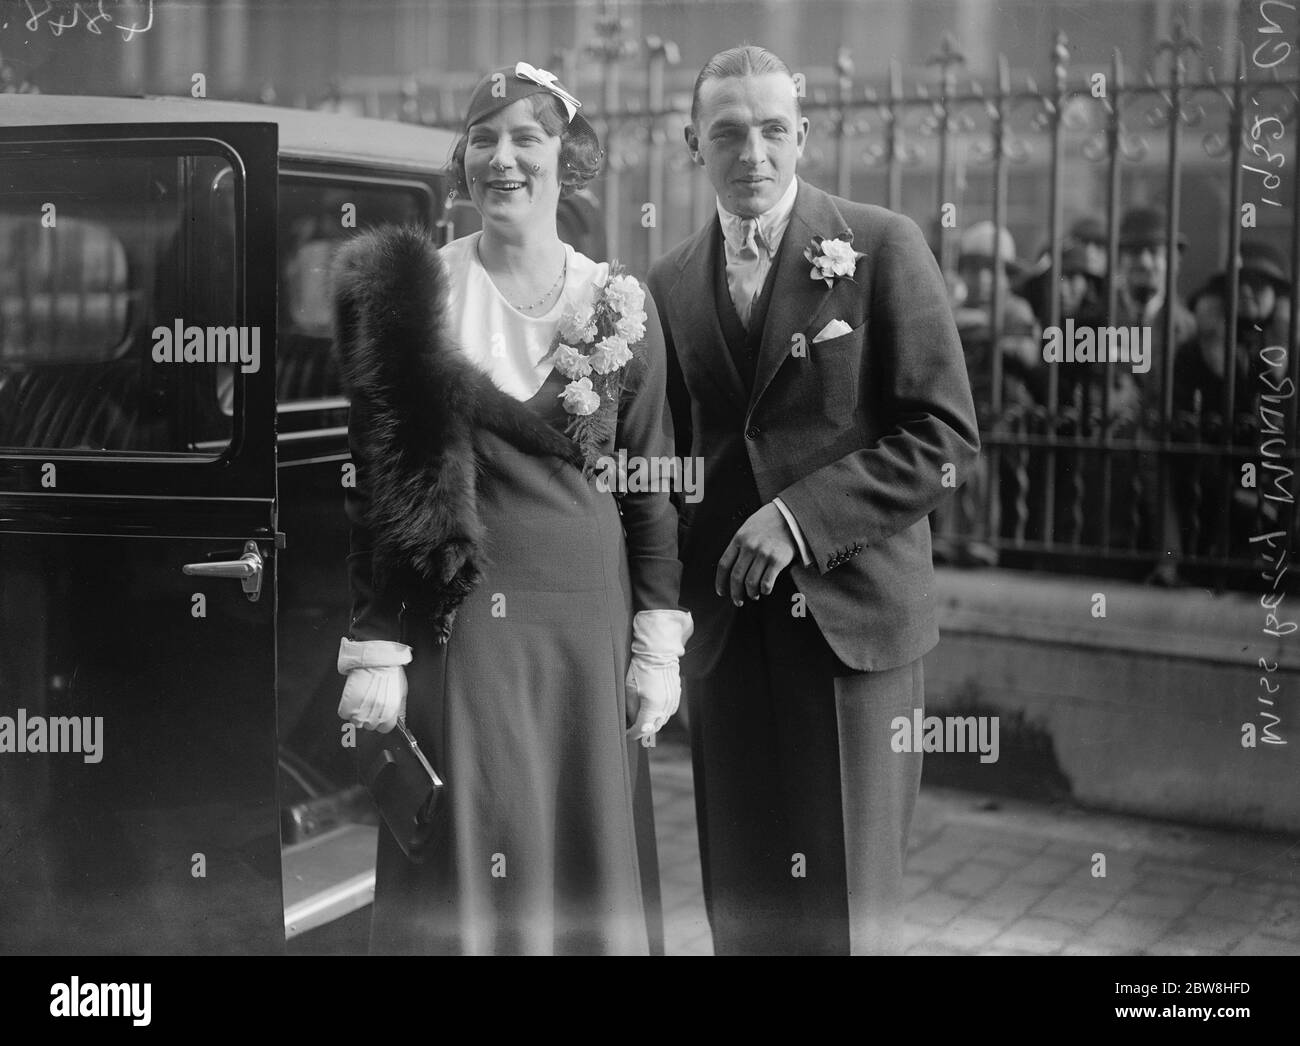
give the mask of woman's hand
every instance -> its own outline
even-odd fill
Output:
[[[628,714],[635,720],[627,735],[639,739],[643,747],[653,747],[655,735],[680,706],[681,684],[678,664],[686,641],[693,632],[693,622],[688,612],[675,610],[640,611],[634,616],[630,663],[626,680]]]
[[[681,687],[679,674],[675,658],[671,666],[651,664],[634,656],[629,667],[626,682],[629,714],[635,714],[635,721],[627,736],[639,739],[643,747],[654,747],[656,734],[679,707]]]
[[[340,717],[366,729],[387,733],[394,728],[399,717],[404,716],[408,686],[404,669],[398,666],[383,668],[358,668],[349,672],[338,710]]]
[[[399,717],[404,716],[408,686],[403,666],[411,661],[411,648],[405,644],[380,640],[354,641],[344,637],[341,642],[337,668],[347,679],[337,712],[340,717],[366,729],[387,733],[394,728]]]

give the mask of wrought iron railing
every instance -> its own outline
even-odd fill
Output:
[[[933,57],[934,82],[906,88],[896,63],[881,84],[857,81],[849,53],[840,51],[832,80],[808,85],[801,104],[813,127],[799,173],[838,194],[908,213],[925,228],[944,271],[952,274],[961,232],[980,219],[1040,236],[1045,245],[1048,288],[1059,287],[1068,210],[1101,212],[1106,242],[1105,327],[1118,313],[1119,222],[1130,205],[1157,203],[1166,210],[1164,301],[1178,299],[1181,277],[1226,268],[1221,387],[1210,402],[1175,403],[1176,314],[1165,308],[1151,335],[1158,352],[1136,411],[1118,411],[1111,395],[1120,361],[1097,366],[1100,382],[1094,389],[1063,365],[1043,364],[1033,396],[1009,399],[1001,352],[988,352],[987,397],[979,405],[985,450],[983,478],[966,489],[964,509],[936,521],[937,546],[962,545],[973,533],[1002,564],[1170,579],[1176,565],[1190,581],[1251,586],[1265,552],[1297,537],[1294,476],[1300,359],[1296,313],[1238,369],[1246,347],[1238,337],[1239,270],[1230,264],[1248,238],[1286,244],[1292,303],[1300,290],[1300,176],[1296,164],[1298,78],[1279,75],[1279,47],[1300,48],[1264,11],[1242,4],[1239,48],[1214,61],[1180,25],[1143,60],[1144,72],[1134,83],[1116,49],[1106,67],[1075,72],[1064,33],[1053,39],[1046,82],[1013,85],[1008,61],[1000,56],[991,86],[958,76],[965,60],[950,36]],[[576,51],[553,56],[551,67],[582,97],[608,151],[606,170],[597,188],[604,207],[610,253],[639,270],[708,219],[713,210],[713,190],[680,143],[689,116],[689,80],[674,73],[675,46],[657,37],[632,50],[611,21],[580,63]],[[404,116],[455,127],[474,78],[436,85],[437,108],[423,107],[419,78],[404,81]],[[990,310],[992,344],[1000,343],[1011,287],[1001,268],[995,269]],[[1178,245],[1191,207],[1199,261],[1180,267]],[[1061,328],[1060,298],[1050,293],[1043,328]]]

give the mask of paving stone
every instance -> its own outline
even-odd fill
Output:
[[[979,847],[956,846],[944,838],[908,856],[904,867],[911,871],[927,872],[939,875],[947,874],[972,857]]]
[[[976,898],[984,896],[1007,877],[1007,869],[976,862],[971,862],[964,865],[947,877],[941,884],[942,890],[958,896]]]
[[[980,862],[1010,869],[1018,869],[1030,864],[1043,849],[1041,845],[1035,848],[1026,845],[1019,838],[1014,845],[1003,845],[996,843],[990,843],[984,846],[976,856]]]
[[[1079,927],[1086,927],[1110,910],[1116,903],[1120,895],[1108,889],[1086,882],[1079,885],[1068,884],[1057,888],[1048,894],[1031,909],[1029,914],[1046,917],[1066,922]]]
[[[1294,881],[1282,877],[1287,873],[1279,872],[1276,878],[1266,875],[1252,873],[1239,875],[1235,881],[1235,885],[1239,888],[1274,894],[1280,897],[1300,898],[1300,873],[1295,873]]]
[[[1058,839],[1050,841],[1043,851],[1044,855],[1067,861],[1078,867],[1090,869],[1094,859],[1093,855],[1099,852],[1105,854],[1107,848],[1103,840],[1083,838],[1081,839]]]
[[[1001,921],[971,917],[963,914],[958,916],[934,934],[933,938],[936,942],[969,952],[976,952],[995,938],[1005,929],[1005,924]]]
[[[1157,945],[1175,945],[1207,950],[1214,954],[1226,954],[1232,947],[1251,932],[1252,927],[1245,922],[1238,922],[1192,914],[1176,921]]]
[[[905,954],[910,956],[927,955],[962,956],[968,954],[959,949],[941,944],[934,941],[924,941],[907,950]]]
[[[1270,956],[1293,956],[1300,955],[1300,944],[1267,936],[1259,933],[1252,933],[1232,948],[1229,954],[1235,956],[1249,956],[1253,955]]]
[[[904,880],[906,898],[903,949],[916,954],[1239,955],[1300,955],[1300,853],[1291,856],[1275,837],[1245,832],[1157,826],[1138,818],[1059,810],[1048,804],[1013,800],[985,808],[979,796],[954,790],[922,788],[913,823]],[[681,743],[664,743],[651,753],[668,954],[714,954],[703,906],[689,749]],[[1093,852],[1106,854],[1108,875],[1100,879],[1090,876]],[[1122,840],[1125,847],[1108,846],[1106,840]]]
[[[1113,956],[1119,953],[1113,947],[1109,947],[1099,942],[1093,942],[1083,938],[1065,946],[1061,953],[1063,955],[1092,956]]]
[[[1159,937],[1158,932],[1151,941],[1146,943],[1118,942],[1095,936],[1089,931],[1072,942],[1072,946],[1096,949],[1104,954],[1117,957],[1132,956],[1143,956],[1149,954],[1148,950],[1149,944]]]
[[[996,887],[975,904],[968,913],[972,916],[1008,921],[1019,917],[1045,896],[1048,891],[1044,888],[1028,884],[1011,881],[1006,881]]]
[[[1077,930],[1056,920],[1037,918],[1022,918],[1015,922],[992,942],[992,946],[1020,949],[1036,954],[1053,954],[1058,952],[1077,935]]]
[[[1109,866],[1106,875],[1097,877],[1093,876],[1090,871],[1081,876],[1079,882],[1086,884],[1086,888],[1094,888],[1108,893],[1117,899],[1130,892],[1140,889],[1141,878],[1135,871],[1124,869],[1117,869],[1113,866]]]
[[[906,872],[903,877],[903,891],[905,899],[909,900],[932,887],[934,880],[932,876],[919,873]]]
[[[1119,899],[1115,906],[1115,910],[1126,915],[1144,916],[1150,919],[1177,919],[1191,911],[1196,905],[1196,897],[1169,897],[1151,893],[1129,893]]]
[[[942,836],[944,841],[968,856],[973,856],[989,842],[990,828],[984,824],[956,823],[950,821],[942,824]]]
[[[1292,941],[1300,942],[1300,900],[1287,898],[1280,901],[1270,909],[1261,921],[1259,928],[1268,935]]]
[[[1267,915],[1277,904],[1277,896],[1233,887],[1214,887],[1195,906],[1196,913],[1208,916],[1256,923]]]
[[[1139,880],[1134,892],[1153,895],[1184,898],[1190,900],[1198,900],[1212,889],[1211,884],[1197,880],[1173,876],[1158,876],[1144,875]]]
[[[1019,883],[1047,886],[1055,886],[1068,878],[1087,864],[1076,862],[1071,862],[1058,857],[1038,856],[1027,865],[1012,872],[1010,878]]]
[[[1220,955],[1221,953],[1212,948],[1207,948],[1185,943],[1175,938],[1166,938],[1158,942],[1147,950],[1145,954],[1155,956],[1172,956],[1211,957]]]
[[[933,932],[933,927],[907,919],[904,924],[902,932],[902,945],[905,950],[915,944],[930,937]]]
[[[1231,885],[1235,877],[1233,871],[1209,867],[1193,861],[1172,862],[1167,860],[1148,858],[1140,862],[1139,871],[1146,877],[1192,880],[1205,885]]]
[[[933,927],[943,926],[967,907],[969,903],[967,899],[949,895],[936,891],[930,891],[915,898],[908,903],[905,917],[918,923]]]
[[[1119,948],[1145,949],[1161,938],[1173,923],[1173,918],[1150,915],[1130,914],[1113,911],[1098,919],[1089,928],[1083,939]]]

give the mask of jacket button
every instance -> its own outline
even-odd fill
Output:
[[[752,440],[756,438],[760,434],[761,430],[759,426],[750,426],[745,434],[746,438]]]

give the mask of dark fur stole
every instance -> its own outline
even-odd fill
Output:
[[[340,248],[333,263],[335,349],[355,419],[364,414],[366,428],[357,446],[370,498],[366,522],[372,534],[376,579],[414,575],[427,598],[418,609],[435,621],[442,642],[449,636],[456,609],[479,580],[483,529],[477,510],[474,429],[480,425],[529,453],[557,456],[581,468],[583,458],[575,443],[500,389],[462,354],[448,329],[446,270],[428,233],[418,226],[387,225],[356,235]]]

